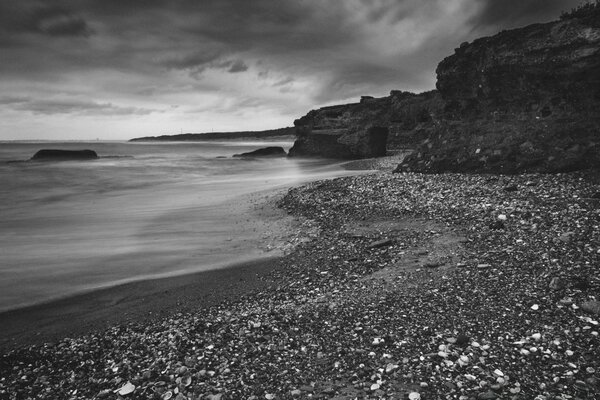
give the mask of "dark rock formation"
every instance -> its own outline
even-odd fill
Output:
[[[383,98],[362,97],[359,103],[327,107],[312,111],[295,122],[297,139],[289,156],[319,156],[339,158],[359,158],[382,156],[390,149],[415,148],[414,152],[405,159],[396,171],[445,172],[482,172],[513,173],[530,171],[559,172],[600,166],[600,11],[588,14],[582,13],[551,23],[537,24],[464,43],[437,66],[437,90],[418,94],[396,91]]]
[[[363,95],[359,103],[332,106],[310,111],[307,115],[295,121],[297,139],[290,152],[290,156],[318,156],[334,158],[362,158],[384,156],[387,149],[396,149],[414,145],[424,138],[435,125],[436,120],[443,110],[443,104],[439,95],[434,91],[418,94],[393,90],[389,97],[377,98]]]
[[[398,171],[456,172],[490,172],[513,173],[527,171],[561,172],[600,166],[599,144],[600,134],[600,17],[574,18],[507,31],[463,45],[440,63],[437,69],[437,88],[444,103],[443,115],[415,152],[404,160]]]
[[[286,152],[282,147],[274,146],[262,148],[254,151],[238,154],[234,154],[233,157],[245,158],[262,157],[286,157]]]
[[[92,150],[72,150],[50,149],[42,149],[35,153],[31,160],[42,161],[55,161],[78,160],[84,160],[97,159],[98,157],[97,153]]]
[[[389,97],[378,99],[363,96],[360,103],[349,104],[322,108],[317,110],[313,110],[303,117],[295,121],[297,139],[289,153],[290,157],[316,156],[347,159],[373,157],[385,155],[388,130],[388,121]]]

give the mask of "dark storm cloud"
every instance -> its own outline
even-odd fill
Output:
[[[87,23],[83,18],[79,17],[60,7],[49,7],[39,9],[33,14],[32,25],[38,32],[56,36],[89,36],[91,31]]]
[[[230,67],[229,65],[228,72],[230,73],[234,73],[243,72],[248,70],[248,66],[241,60],[234,60],[236,61],[232,61]]]
[[[88,36],[93,32],[83,17],[75,14],[67,8],[58,5],[46,4],[42,2],[24,2],[8,2],[0,5],[0,20],[4,28],[5,33],[9,34],[28,33],[36,33],[54,36]]]
[[[436,65],[462,42],[505,29],[558,18],[560,12],[577,5],[578,1],[558,0],[195,0],[21,0],[0,2],[0,90],[9,85],[15,96],[25,95],[37,100],[0,104],[42,114],[63,113],[86,114],[142,114],[147,112],[144,95],[155,100],[157,109],[163,109],[162,104],[181,104],[180,110],[198,108],[193,96],[214,96],[205,104],[233,104],[235,98],[248,98],[239,108],[253,105],[300,114],[312,106],[358,98],[361,94],[386,95],[391,89],[428,90],[434,87]],[[60,102],[48,100],[57,89],[76,100]],[[282,101],[292,102],[284,107]]]
[[[487,27],[498,30],[518,27],[533,23],[546,22],[557,19],[562,11],[567,11],[579,4],[580,0],[478,0],[482,5],[481,11],[475,16],[470,21],[475,29]]]
[[[214,62],[219,58],[220,54],[218,51],[205,51],[201,52],[198,52],[191,54],[182,55],[170,58],[162,62],[165,67],[173,69],[188,70],[194,70],[200,68],[202,69]]]
[[[135,107],[126,107],[115,105],[111,103],[104,103],[81,100],[74,100],[70,99],[64,100],[38,100],[25,97],[5,97],[0,99],[0,104],[7,105],[14,110],[23,111],[27,111],[36,114],[52,115],[53,114],[73,114],[96,115],[146,115],[159,110],[146,109]]]

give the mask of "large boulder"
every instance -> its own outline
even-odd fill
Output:
[[[271,147],[266,147],[249,152],[238,154],[234,154],[233,157],[243,158],[266,157],[286,157],[286,151],[281,147],[273,146],[269,146]]]
[[[35,153],[31,160],[42,161],[55,161],[78,160],[86,160],[97,159],[98,157],[97,153],[92,150],[73,150],[51,149],[42,149]]]
[[[435,128],[429,132],[413,154],[406,158],[397,171],[446,172],[491,172],[512,173],[528,171],[559,172],[600,166],[600,18],[597,14],[580,18],[569,18],[545,24],[537,24],[476,40],[470,44],[463,44],[439,64],[437,70],[437,88],[444,103],[443,115]]]

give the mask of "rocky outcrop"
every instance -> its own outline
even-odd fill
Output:
[[[382,156],[390,149],[415,148],[414,152],[405,159],[396,171],[443,172],[481,172],[512,173],[532,171],[559,172],[600,166],[600,6],[592,13],[581,12],[551,23],[537,24],[464,43],[438,65],[436,90],[419,94],[397,91],[384,98],[363,97],[359,103],[327,107],[312,111],[295,122],[297,139],[290,153],[291,157],[312,155],[340,158],[359,158]]]
[[[92,150],[72,150],[50,149],[42,149],[35,153],[31,160],[42,161],[56,161],[79,160],[84,160],[97,159],[98,157],[97,153]]]
[[[286,157],[286,151],[281,147],[275,146],[266,147],[249,152],[238,154],[234,154],[233,157],[240,158],[268,157]]]
[[[443,60],[437,68],[437,88],[444,104],[443,113],[436,128],[429,132],[415,152],[404,160],[398,171],[456,172],[492,172],[511,173],[527,171],[559,172],[600,166],[600,18],[594,16],[586,18],[574,18],[507,31],[460,46],[453,55]]]
[[[393,90],[389,96],[381,98],[363,96],[359,103],[332,106],[310,111],[307,115],[295,121],[297,139],[290,151],[290,156],[317,156],[346,159],[376,157],[385,155],[387,149],[404,148],[415,144],[426,135],[443,109],[441,99],[436,91],[418,94]]]
[[[311,111],[303,117],[295,121],[297,139],[289,152],[289,157],[318,156],[332,158],[343,158],[350,159],[382,156],[386,154],[386,144],[388,132],[387,126],[389,105],[389,98],[379,98],[363,97],[360,103],[349,104],[327,107]]]

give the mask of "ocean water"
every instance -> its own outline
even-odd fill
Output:
[[[231,142],[153,143],[102,142],[76,143],[40,143],[0,142],[0,312],[130,281],[207,270],[268,255],[264,245],[276,221],[258,217],[254,206],[264,193],[314,180],[353,174],[337,162],[322,160],[303,160],[282,158],[245,160],[230,157],[234,154],[272,145],[291,148],[292,142]],[[101,156],[97,161],[24,162],[40,148],[93,149]]]

